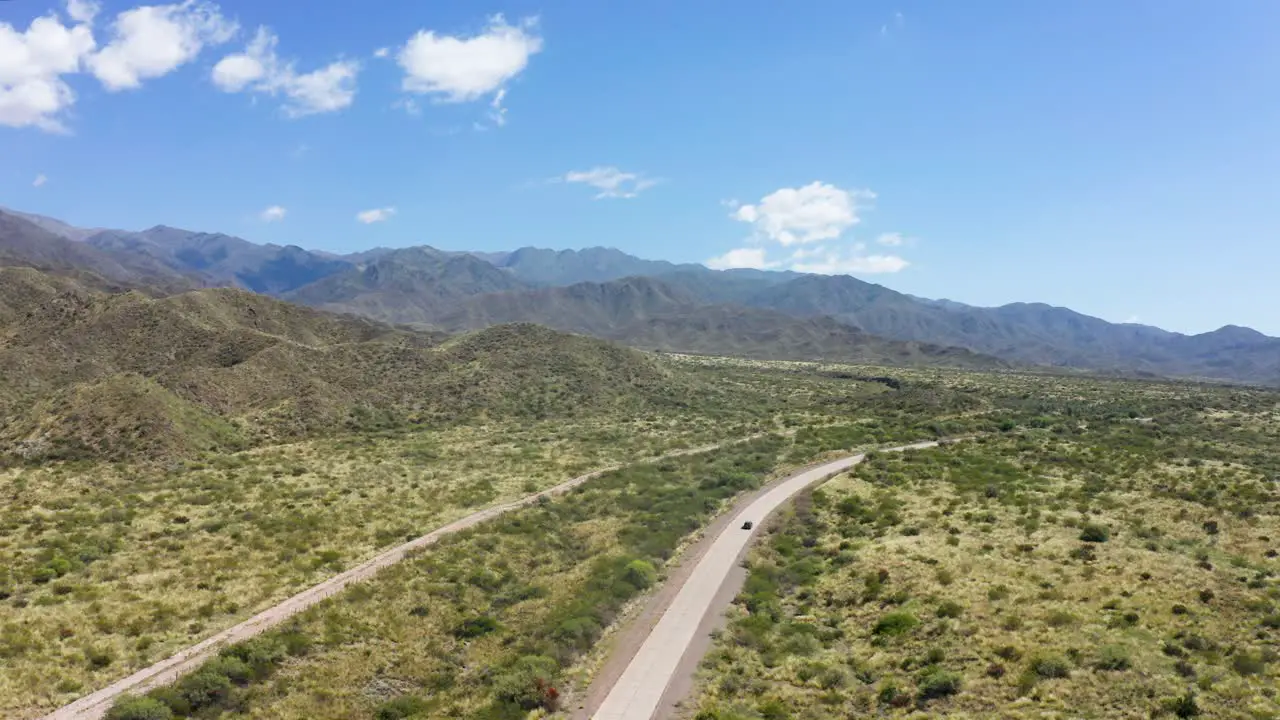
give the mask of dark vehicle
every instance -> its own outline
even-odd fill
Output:
[[[753,522],[751,521],[747,521],[742,525],[742,529],[747,530],[751,530],[753,527]]]

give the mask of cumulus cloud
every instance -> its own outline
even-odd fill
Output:
[[[398,63],[405,73],[401,88],[408,93],[431,96],[438,102],[453,103],[469,102],[492,96],[490,118],[498,126],[505,123],[505,111],[502,107],[506,84],[526,68],[531,56],[541,51],[543,42],[536,30],[537,18],[528,18],[515,25],[509,24],[502,15],[494,15],[483,32],[470,36],[442,35],[430,30],[419,30],[396,55]]]
[[[75,94],[62,76],[80,71],[87,56],[95,50],[96,43],[87,21],[67,27],[56,15],[51,13],[34,19],[24,32],[7,23],[0,21],[0,124],[12,127],[34,127],[50,132],[66,132],[62,116],[75,102]]]
[[[837,238],[848,229],[861,222],[859,213],[863,205],[874,200],[875,194],[866,190],[845,190],[820,181],[798,188],[782,188],[765,197],[757,204],[739,205],[731,215],[734,219],[751,224],[763,238],[788,246]]]
[[[824,182],[814,182],[801,187],[779,189],[753,204],[742,204],[735,200],[721,201],[721,205],[730,209],[730,218],[751,225],[752,232],[745,245],[708,261],[707,265],[715,269],[740,268],[786,268],[800,272],[824,274],[862,274],[899,272],[909,266],[908,261],[894,254],[867,254],[866,245],[860,242],[851,243],[844,239],[845,233],[862,222],[861,213],[870,207],[877,195],[869,190],[848,190]],[[909,244],[909,239],[898,233],[883,233],[877,239],[878,243],[889,248]],[[774,250],[782,252],[775,259]]]
[[[137,7],[120,13],[113,22],[110,43],[87,58],[88,68],[109,91],[136,89],[141,86],[143,80],[163,76],[194,59],[207,46],[228,42],[238,29],[234,22],[223,17],[216,4],[187,0],[177,4]]]
[[[68,15],[74,22],[82,24],[92,24],[92,23],[101,9],[99,3],[92,0],[68,0],[66,9]]]
[[[363,211],[357,214],[357,220],[362,223],[369,224],[383,222],[387,220],[397,212],[394,206]]]
[[[766,269],[778,266],[777,262],[767,262],[766,253],[763,248],[736,248],[723,255],[711,259],[706,262],[707,267],[719,270],[739,268]]]
[[[338,60],[309,73],[298,73],[292,61],[282,61],[277,54],[278,37],[266,27],[261,27],[244,51],[226,56],[213,68],[212,79],[215,85],[225,92],[233,93],[245,91],[284,97],[284,110],[291,118],[336,111],[348,107],[353,103],[356,92],[356,78],[360,68],[359,63],[348,60]]]
[[[265,222],[277,222],[283,220],[287,214],[287,209],[278,205],[273,205],[262,211],[258,217]]]
[[[599,190],[594,199],[617,198],[634,198],[641,192],[658,184],[659,180],[646,177],[638,173],[626,172],[611,166],[601,166],[587,170],[571,171],[558,180],[570,183],[584,184]]]
[[[48,179],[45,174],[38,174],[33,181],[32,186],[36,188],[41,187],[47,183]]]

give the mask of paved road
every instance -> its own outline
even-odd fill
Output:
[[[248,639],[278,624],[339,592],[351,583],[368,579],[380,570],[401,561],[412,551],[434,544],[444,537],[535,502],[544,497],[559,495],[620,466],[614,466],[595,471],[518,500],[478,511],[416,539],[386,551],[365,562],[291,597],[279,604],[172,656],[44,716],[43,720],[97,720],[104,716],[118,697],[125,694],[139,694],[174,681],[197,668],[224,646]],[[705,452],[759,437],[754,435],[747,438],[673,452],[643,462],[653,462],[674,457]]]
[[[741,554],[766,517],[794,495],[810,485],[862,462],[866,455],[860,454],[819,466],[800,473],[780,484],[740,512],[717,537],[593,716],[593,720],[651,720],[676,672],[686,651],[693,642],[706,615],[716,609],[714,600]],[[935,447],[937,442],[923,442],[891,449],[897,451]],[[751,532],[740,528],[748,519],[755,524]]]

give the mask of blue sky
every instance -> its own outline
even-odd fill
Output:
[[[1193,333],[1236,322],[1280,336],[1280,7],[1270,0],[1077,2],[674,2],[351,2],[282,0],[146,6],[133,2],[0,2],[0,204],[88,225],[139,229],[160,223],[333,251],[426,243],[448,249],[611,246],[648,258],[845,272],[910,293],[986,305],[1017,301],[1047,301],[1115,321],[1134,320]]]

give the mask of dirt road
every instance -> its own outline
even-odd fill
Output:
[[[535,503],[542,498],[565,493],[590,480],[622,466],[611,466],[567,481],[551,488],[515,501],[484,509],[380,554],[367,561],[285,600],[279,604],[174,655],[44,716],[43,720],[99,720],[120,695],[139,694],[174,681],[195,669],[224,646],[245,640],[279,624],[342,590],[350,584],[371,578],[375,573],[402,560],[412,551],[432,545],[447,535],[466,529],[510,511]],[[755,439],[758,435],[732,441],[672,452],[640,462],[654,462],[664,459],[715,450],[721,447]]]
[[[860,454],[817,466],[796,474],[776,485],[732,516],[689,572],[675,572],[672,579],[680,584],[678,591],[638,649],[621,645],[613,652],[627,655],[634,652],[619,678],[600,678],[612,684],[597,708],[590,707],[601,692],[588,692],[588,704],[579,715],[599,720],[652,720],[656,714],[663,718],[688,689],[693,672],[707,648],[706,634],[736,593],[734,582],[741,584],[742,574],[734,572],[751,539],[759,530],[765,518],[798,492],[822,480],[856,465],[866,458]],[[937,442],[923,442],[889,449],[895,451],[936,447]],[[742,529],[746,521],[754,523],[751,530]]]

